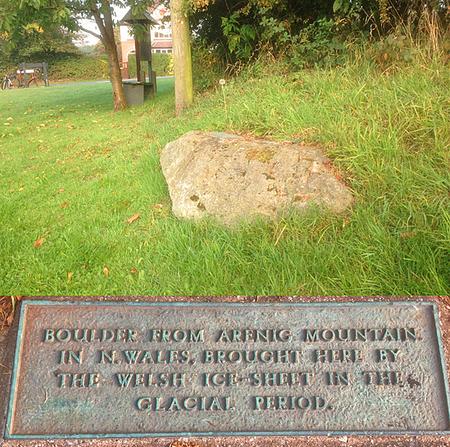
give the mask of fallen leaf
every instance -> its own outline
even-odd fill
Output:
[[[40,248],[42,245],[45,239],[46,238],[40,237],[42,238],[39,238],[35,241],[33,245],[35,249],[36,248]]]
[[[159,204],[154,204],[153,207],[156,211],[156,209],[161,209],[163,208],[163,204],[157,203]]]
[[[103,269],[103,273],[105,277],[109,277],[109,270],[107,266],[106,265]]]
[[[64,209],[68,207],[69,205],[70,204],[66,201],[60,204],[60,208],[63,208]]]
[[[127,219],[127,223],[130,224],[134,223],[134,222],[140,218],[140,214],[138,213],[135,214],[129,218]]]
[[[64,188],[61,188],[57,191],[60,193],[64,192],[65,191]]]
[[[71,281],[73,277],[73,272],[67,272],[67,281],[70,282],[71,282]]]
[[[131,267],[130,273],[132,274],[136,274],[138,273],[138,269],[134,267],[132,269]]]

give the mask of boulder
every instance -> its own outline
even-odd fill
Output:
[[[325,156],[320,148],[287,142],[277,142],[217,132],[205,132],[193,131],[166,145],[161,154],[161,162],[162,170],[168,185],[174,214],[180,218],[197,219],[206,216],[212,216],[226,224],[257,216],[273,218],[290,208],[303,210],[313,203],[337,213],[342,212],[352,204],[352,194],[343,182],[337,178],[330,160]]]

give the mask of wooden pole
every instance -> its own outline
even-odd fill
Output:
[[[192,55],[191,54],[191,36],[188,15],[188,5],[186,0],[171,0],[170,4],[171,8],[172,35],[173,39],[174,70],[175,78],[175,91],[176,113],[178,115],[186,108],[192,105],[193,101]]]
[[[141,64],[141,49],[140,42],[137,36],[135,36],[135,50],[136,64],[137,82],[141,82],[142,81]]]
[[[151,26],[153,25],[149,25],[147,34],[148,38],[149,56],[148,66],[149,70],[149,82],[151,85],[152,94],[154,97],[157,93],[157,90],[156,73],[153,69],[153,56],[152,47],[151,30]]]

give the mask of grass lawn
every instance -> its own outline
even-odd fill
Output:
[[[77,84],[0,92],[0,295],[144,294],[148,295],[241,294],[309,295],[448,294],[449,274],[448,154],[449,136],[447,97],[450,82],[445,67],[410,68],[386,76],[362,66],[317,72],[313,71],[254,79],[249,74],[226,84],[226,107],[221,91],[198,96],[195,107],[178,120],[173,115],[173,80],[161,80],[157,99],[122,113],[112,113],[110,84]],[[189,222],[179,220],[171,214],[168,192],[159,165],[159,150],[168,142],[193,129],[220,130],[321,144],[346,178],[357,199],[352,211],[343,216],[290,214],[277,222],[260,222],[227,229],[211,221]],[[127,221],[138,213],[140,217],[132,223]]]

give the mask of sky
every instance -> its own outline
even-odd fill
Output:
[[[94,45],[98,43],[98,39],[90,34],[81,32],[83,39],[76,43],[79,46],[90,45]],[[94,20],[81,20],[81,26],[90,30],[94,31],[96,33],[100,33],[96,25]],[[116,15],[116,18],[120,20],[124,16],[127,11],[128,10],[124,8],[114,7],[114,11]]]

